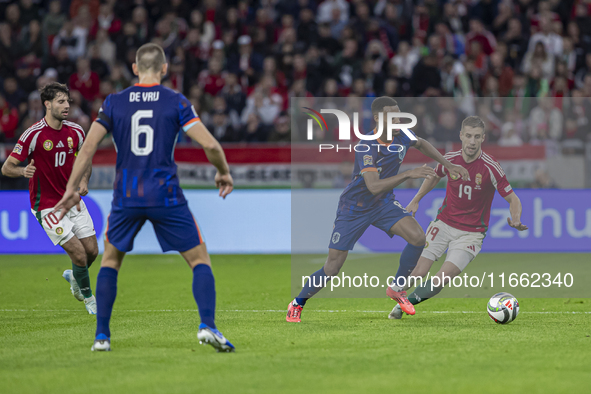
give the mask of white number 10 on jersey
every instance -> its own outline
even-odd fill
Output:
[[[137,156],[148,156],[153,150],[153,145],[154,131],[152,127],[144,124],[140,125],[139,122],[141,118],[153,118],[153,110],[137,110],[131,118],[131,151]],[[139,138],[141,134],[145,134],[145,147],[139,147]]]
[[[459,187],[459,198],[462,198],[463,194],[467,196],[468,200],[471,200],[471,195],[472,189],[470,185],[464,185],[460,184]]]

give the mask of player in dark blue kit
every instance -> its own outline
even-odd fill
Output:
[[[467,179],[469,174],[463,167],[450,163],[428,142],[421,138],[411,139],[399,130],[395,130],[392,135],[392,140],[382,139],[366,144],[369,148],[356,150],[353,179],[341,195],[337,210],[337,215],[329,246],[328,258],[323,268],[312,274],[299,295],[289,304],[286,318],[287,322],[300,322],[302,309],[308,299],[313,296],[324,287],[331,277],[337,275],[346,260],[348,253],[369,226],[373,225],[387,233],[391,237],[398,235],[408,242],[401,255],[399,268],[393,284],[387,288],[387,295],[398,302],[403,310],[409,314],[414,314],[414,308],[407,298],[403,286],[397,286],[399,277],[407,278],[416,265],[426,242],[424,232],[411,213],[406,211],[395,198],[393,189],[408,179],[425,178],[436,175],[433,169],[425,166],[397,174],[408,148],[413,147],[440,163],[454,175]],[[387,130],[387,114],[391,112],[400,112],[397,101],[389,97],[378,97],[373,102],[371,108],[375,121],[379,122],[379,114],[383,113],[383,131]],[[399,118],[393,118],[394,123],[400,123]],[[376,134],[376,129],[365,134]]]
[[[209,161],[219,170],[214,179],[223,199],[233,190],[233,182],[222,148],[201,122],[190,102],[182,95],[160,85],[161,79],[166,73],[168,65],[162,48],[155,44],[146,44],[138,49],[133,70],[139,77],[139,83],[119,93],[110,95],[105,100],[74,165],[64,196],[54,209],[66,212],[79,201],[80,197],[75,188],[84,172],[90,165],[99,143],[108,133],[112,133],[117,152],[116,173],[111,213],[108,219],[105,241],[105,248],[97,281],[96,295],[98,308],[96,336],[92,351],[110,351],[110,334],[109,323],[116,294],[118,272],[125,254],[133,249],[134,239],[147,219],[151,222],[163,251],[175,250],[180,252],[193,271],[193,292],[201,319],[197,337],[201,343],[212,344],[218,351],[233,352],[235,347],[217,330],[214,320],[216,295],[210,260],[198,226],[191,213],[180,186],[173,157],[175,143],[181,130],[203,147]]]

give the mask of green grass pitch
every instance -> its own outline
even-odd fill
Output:
[[[179,255],[128,256],[119,275],[118,294],[112,321],[112,353],[94,353],[90,352],[95,328],[94,318],[86,314],[83,304],[73,298],[60,273],[70,265],[66,256],[0,256],[0,393],[261,393],[375,393],[379,392],[414,393],[588,393],[591,377],[591,299],[520,299],[521,313],[514,323],[502,326],[492,323],[485,311],[486,299],[434,299],[419,306],[417,315],[397,321],[388,320],[386,315],[395,303],[386,299],[318,299],[310,301],[303,313],[303,324],[285,323],[285,310],[290,298],[290,257],[283,255],[212,256],[218,296],[217,325],[238,349],[235,354],[218,354],[212,348],[198,345],[196,334],[199,318],[191,292],[191,272]],[[91,269],[93,287],[99,266],[99,260]],[[503,259],[520,259],[519,254],[504,254]],[[555,257],[539,254],[541,260]]]

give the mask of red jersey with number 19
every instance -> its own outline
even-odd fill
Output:
[[[44,118],[23,132],[10,155],[22,162],[27,159],[34,160],[35,172],[33,176],[29,181],[29,185],[31,208],[36,211],[54,207],[61,198],[65,192],[67,183],[72,170],[76,155],[84,140],[84,132],[81,126],[73,122],[63,121],[61,130],[56,130],[49,126]]]
[[[453,164],[460,165],[468,170],[470,177],[470,181],[464,181],[460,177],[452,178],[447,170],[440,164],[436,166],[435,171],[439,177],[449,176],[446,191],[446,196],[436,218],[459,230],[474,232],[486,232],[489,224],[491,206],[496,190],[503,198],[512,193],[512,189],[499,163],[491,156],[482,151],[477,159],[470,163],[465,163],[461,151],[450,152],[443,156]]]

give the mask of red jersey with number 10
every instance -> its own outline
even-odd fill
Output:
[[[436,218],[459,230],[474,232],[486,232],[489,224],[491,206],[496,189],[503,198],[512,193],[512,189],[499,163],[491,156],[481,151],[479,157],[471,163],[465,163],[461,151],[450,152],[443,156],[453,164],[462,166],[468,170],[470,177],[470,181],[464,181],[460,177],[452,178],[447,170],[440,164],[436,166],[435,171],[439,177],[449,176],[446,191],[446,196]]]
[[[84,140],[84,132],[81,126],[73,122],[63,121],[61,130],[56,130],[49,126],[43,118],[24,132],[19,139],[10,155],[22,162],[27,159],[34,160],[35,172],[33,177],[29,179],[29,185],[31,208],[36,211],[54,207],[65,193],[67,182],[71,173],[75,159],[75,155],[81,147]]]

